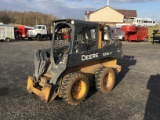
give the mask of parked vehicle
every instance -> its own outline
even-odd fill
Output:
[[[158,27],[158,23],[155,23],[155,21],[149,18],[135,18],[133,21],[133,25],[140,26],[138,25],[143,26],[154,27]]]
[[[111,38],[114,39],[123,40],[124,38],[124,33],[121,28],[121,27],[112,26],[110,27],[111,33]]]
[[[23,39],[27,37],[27,34],[28,30],[31,30],[35,28],[33,27],[28,26],[20,25],[16,27],[15,28],[15,38],[18,39]]]
[[[32,30],[28,30],[27,35],[27,36],[30,41],[33,37],[34,38],[38,40],[41,40],[45,38],[47,38],[51,39],[52,37],[52,35],[50,31],[48,30],[46,25],[35,25],[34,29]]]
[[[124,40],[124,36],[125,34],[123,30],[122,32],[122,26],[127,25],[132,25],[130,24],[124,23],[121,23],[117,24],[115,26],[111,26],[110,28],[111,32],[111,37],[112,39],[116,39],[117,41],[117,39],[120,40]]]
[[[9,42],[10,40],[15,39],[14,31],[14,27],[9,25],[4,24],[0,24],[0,40],[5,40],[3,41]]]
[[[148,37],[148,27],[142,26],[129,25],[126,25],[122,26],[122,31],[126,32],[125,33],[125,35],[124,40],[131,41],[143,41],[147,39]]]

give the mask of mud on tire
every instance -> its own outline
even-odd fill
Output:
[[[113,89],[115,82],[115,70],[114,72],[113,68],[102,67],[100,68],[96,71],[95,75],[96,89],[104,93],[108,93],[109,92]]]
[[[62,97],[68,104],[75,105],[80,104],[86,97],[88,93],[89,87],[89,83],[88,79],[83,73],[77,72],[75,73],[71,73],[65,76],[63,80],[62,81],[61,89],[62,91]]]

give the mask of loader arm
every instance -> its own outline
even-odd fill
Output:
[[[35,67],[35,73],[34,73],[36,80],[39,80],[40,79],[40,75],[41,77],[42,75],[45,71],[47,62],[48,60],[47,53],[46,52],[48,51],[44,50],[36,50],[34,61]]]

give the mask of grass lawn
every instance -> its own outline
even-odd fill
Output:
[[[152,38],[151,38],[153,35],[152,36],[153,30],[160,30],[160,27],[155,27],[153,28],[148,28],[148,40],[152,40]],[[160,34],[155,35],[158,36],[160,37]]]

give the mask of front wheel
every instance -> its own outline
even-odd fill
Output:
[[[61,86],[62,93],[62,97],[68,104],[75,105],[80,104],[86,97],[88,93],[89,87],[89,82],[87,77],[83,74],[78,72],[79,73],[71,73],[69,74],[65,77],[64,78],[62,81],[62,88]]]
[[[37,35],[37,38],[36,36],[37,40],[42,40],[42,35],[38,34],[40,35]]]
[[[108,93],[109,92],[113,89],[115,82],[115,72],[112,68],[106,67],[101,67],[103,68],[99,68],[96,72],[95,74],[96,84],[96,89],[104,93]]]

